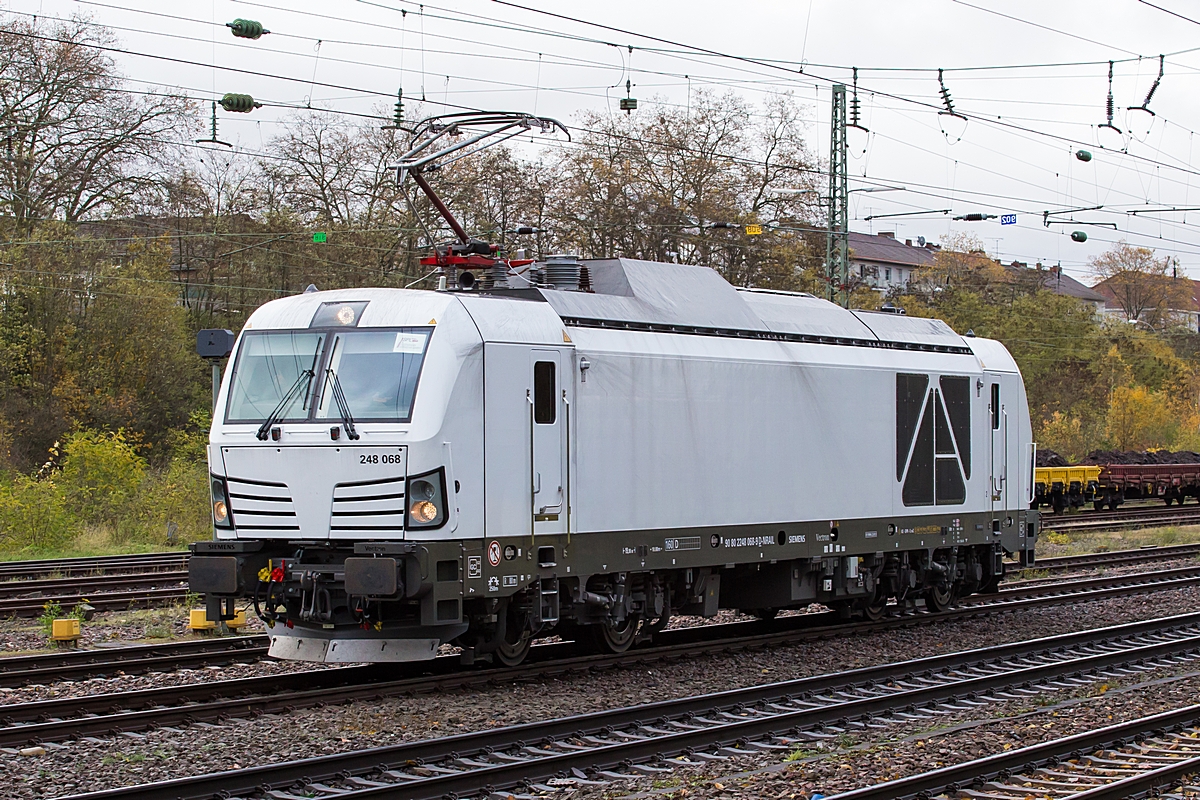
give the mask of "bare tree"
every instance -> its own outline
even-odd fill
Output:
[[[159,183],[167,170],[162,157],[181,129],[189,134],[188,103],[176,98],[139,96],[124,90],[123,78],[101,48],[114,43],[111,34],[78,18],[67,21],[38,20],[29,22],[13,18],[0,23],[0,136],[6,157],[0,159],[0,204],[10,212],[19,228],[28,231],[37,221],[56,217],[75,222],[95,211],[116,208]]]
[[[1174,260],[1169,257],[1157,258],[1153,249],[1132,246],[1122,240],[1104,253],[1090,260],[1093,273],[1101,280],[1094,289],[1114,299],[1128,322],[1140,322],[1151,328],[1161,328],[1176,322],[1179,314],[1190,314],[1196,311],[1191,281],[1176,277]]]
[[[804,244],[804,229],[812,227],[814,163],[804,148],[797,107],[789,95],[773,97],[756,113],[738,96],[697,92],[689,109],[662,108],[643,116],[585,115],[580,146],[560,155],[560,180],[550,202],[558,236],[565,247],[593,256],[615,255],[714,266],[736,285],[798,288],[799,272],[812,261],[811,249]],[[743,225],[759,225],[767,228],[762,235],[748,235]]]

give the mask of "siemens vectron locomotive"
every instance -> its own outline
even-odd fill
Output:
[[[511,263],[474,281],[465,272],[486,248],[465,236],[433,257],[447,264],[448,290],[361,289],[306,293],[273,301],[253,312],[238,339],[220,390],[209,446],[215,536],[193,546],[191,588],[208,596],[213,617],[244,597],[270,625],[272,656],[315,661],[402,661],[432,658],[444,642],[509,665],[520,662],[535,638],[556,634],[617,652],[655,634],[675,615],[714,616],[722,607],[768,615],[819,601],[848,615],[879,617],[893,600],[942,610],[959,596],[996,586],[1006,553],[1032,563],[1039,523],[1030,508],[1035,454],[1022,379],[1010,354],[996,341],[958,335],[940,321],[845,309],[811,295],[736,289],[709,268],[619,259],[551,258],[514,277]]]

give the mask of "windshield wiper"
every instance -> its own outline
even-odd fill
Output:
[[[313,378],[316,376],[312,368],[301,372],[292,386],[260,426],[256,434],[257,440],[266,441],[270,430],[280,419],[286,410],[296,398],[303,385],[306,394]]]
[[[326,383],[331,386],[333,398],[337,405],[342,422],[348,436],[352,440],[357,440],[361,437],[356,430],[353,418],[338,377],[332,368],[326,368]]]
[[[297,395],[303,384],[304,390],[304,400],[302,404],[302,408],[307,406],[312,381],[315,376],[315,368],[323,342],[323,337],[319,337],[314,351],[312,364],[309,369],[301,371],[296,380],[292,386],[260,426],[256,434],[256,438],[261,441],[266,441],[270,430],[280,419]]]

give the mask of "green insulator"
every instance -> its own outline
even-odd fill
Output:
[[[1082,231],[1075,231],[1070,234],[1072,240],[1079,243],[1086,242],[1088,238],[1086,232]]]
[[[220,99],[220,104],[227,112],[248,113],[257,108],[261,107],[261,104],[256,102],[252,96],[247,94],[227,93]]]
[[[1075,153],[1075,157],[1079,160],[1083,162],[1090,162],[1092,159],[1092,154],[1088,151],[1081,149]]]
[[[249,20],[239,18],[230,23],[225,24],[231,29],[234,36],[239,38],[258,39],[265,33],[271,33],[267,31],[259,21]]]

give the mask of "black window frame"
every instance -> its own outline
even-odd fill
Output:
[[[553,360],[536,360],[533,367],[533,411],[535,424],[548,425],[554,425],[557,419],[557,362]],[[545,367],[548,367],[549,379],[547,386]]]
[[[424,332],[427,337],[421,356],[421,364],[414,384],[412,400],[408,416],[401,418],[368,418],[360,421],[369,424],[387,424],[410,423],[415,408],[426,361],[435,326],[402,326],[382,326],[356,327],[344,326],[294,329],[261,329],[243,332],[242,338],[285,333],[316,334],[324,336],[310,393],[308,410],[305,416],[279,419],[280,423],[300,423],[317,422],[324,424],[338,417],[316,418],[316,411],[326,387],[325,372],[338,334],[352,334],[356,332]],[[244,342],[239,342],[229,382],[229,391],[224,395],[225,405],[223,424],[261,424],[263,419],[233,419],[229,417],[229,401],[245,349]]]
[[[990,391],[991,430],[995,431],[1000,429],[1000,382],[992,382]]]

